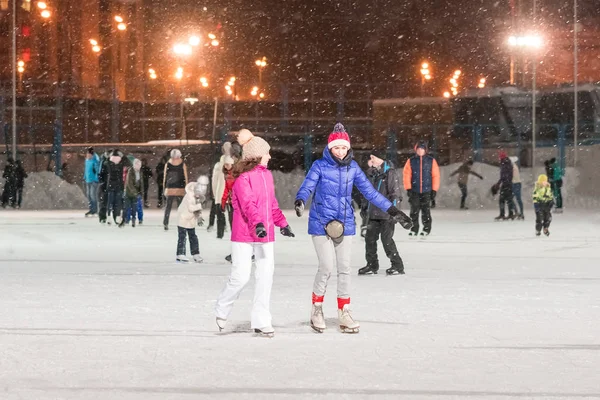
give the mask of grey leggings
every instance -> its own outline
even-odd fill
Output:
[[[316,273],[313,289],[313,293],[318,296],[324,296],[326,291],[328,281],[335,267],[337,266],[337,275],[338,279],[337,288],[338,298],[350,298],[350,282],[351,264],[352,236],[344,236],[339,240],[333,240],[326,236],[313,236],[312,240],[319,262],[318,272]]]

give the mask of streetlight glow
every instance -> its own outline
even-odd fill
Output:
[[[175,74],[175,78],[178,80],[181,80],[183,77],[183,69],[182,67],[178,67]]]
[[[267,61],[266,57],[262,57],[262,59],[257,59],[255,62],[255,63],[259,68],[263,68],[266,67],[267,63]]]
[[[421,68],[423,69],[427,69],[429,68],[429,64],[428,62],[424,62],[421,64]]]
[[[188,41],[191,46],[198,46],[200,43],[200,38],[197,36],[191,36]]]
[[[212,34],[214,33],[209,33],[208,35],[209,39],[214,40],[216,39],[216,35]]]
[[[127,29],[127,25],[125,23],[121,22],[122,23],[118,23],[117,28],[117,29],[121,31],[125,31]]]
[[[19,60],[17,64],[19,68],[20,67],[24,67],[25,66],[25,62],[21,60]]]
[[[94,39],[90,39],[89,41],[92,46],[97,46],[98,44],[98,42]]]
[[[42,19],[43,18],[47,19],[51,17],[51,14],[49,10],[45,9],[41,12]]]
[[[443,97],[446,98],[450,98],[451,95],[450,92],[446,91],[443,93]]]
[[[114,19],[117,23],[121,23],[125,21],[124,20],[121,16],[117,15],[114,18]]]
[[[219,41],[215,39],[211,41],[211,45],[214,47],[220,46],[219,45]]]
[[[192,53],[192,48],[190,45],[186,44],[175,44],[173,48],[173,52],[176,54],[181,55],[191,55]]]
[[[96,53],[99,53],[101,51],[101,47],[98,45],[93,45],[92,47],[92,51]]]
[[[513,47],[520,47],[541,48],[543,45],[543,41],[541,37],[537,35],[527,35],[525,36],[510,36],[508,39],[508,44]]]
[[[37,4],[37,7],[42,10],[46,9],[47,8],[47,4],[43,1],[39,1]]]

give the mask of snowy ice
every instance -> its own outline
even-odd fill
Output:
[[[257,338],[249,330],[249,316],[253,287],[250,283],[237,302],[224,335],[217,332],[213,314],[214,301],[226,281],[230,266],[223,258],[229,253],[229,240],[217,240],[214,234],[198,228],[203,264],[175,264],[176,228],[163,232],[159,210],[147,210],[143,227],[101,226],[95,218],[84,219],[83,211],[40,211],[8,210],[0,213],[0,352],[0,399],[72,400],[111,399],[143,400],[272,398],[391,399],[550,399],[600,398],[598,375],[600,367],[600,218],[596,212],[571,209],[554,216],[550,237],[535,237],[531,210],[526,210],[527,221],[491,222],[497,210],[460,211],[435,209],[432,235],[426,240],[409,240],[405,231],[398,230],[395,237],[406,266],[406,276],[353,276],[352,309],[362,328],[358,335],[341,334],[336,328],[336,278],[331,278],[324,308],[328,329],[322,334],[313,333],[308,325],[311,290],[317,262],[306,228],[308,220],[286,213],[297,238],[276,238],[276,269],[271,304],[276,335],[273,339]],[[354,236],[353,273],[365,264],[363,240]],[[380,248],[380,266],[388,267]]]

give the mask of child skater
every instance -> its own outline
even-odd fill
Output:
[[[342,124],[337,123],[328,139],[328,146],[324,149],[322,158],[314,162],[296,196],[295,207],[298,218],[302,215],[306,202],[314,192],[309,218],[308,232],[312,237],[313,244],[319,261],[318,271],[314,281],[312,297],[311,327],[321,334],[326,328],[322,307],[328,281],[335,267],[337,267],[337,295],[339,325],[342,332],[349,333],[359,333],[359,323],[352,318],[349,307],[350,301],[350,284],[352,237],[355,233],[355,224],[352,203],[352,189],[354,184],[364,196],[368,202],[390,215],[393,220],[401,223],[406,230],[413,226],[410,219],[374,188],[353,158],[353,154],[350,148],[350,138]]]
[[[203,260],[199,253],[199,249],[198,238],[194,229],[198,224],[198,220],[201,219],[202,202],[205,196],[206,186],[196,182],[191,182],[185,186],[185,194],[178,208],[178,240],[176,261],[185,263],[190,262],[186,255],[186,234],[189,238],[191,254],[195,263],[202,263]]]
[[[546,174],[540,174],[534,188],[533,197],[534,208],[536,216],[536,236],[540,236],[542,228],[545,235],[550,236],[549,228],[552,218],[551,212],[553,205],[553,192],[547,176]]]
[[[219,296],[215,307],[218,330],[223,330],[234,303],[249,280],[251,273],[253,254],[255,257],[255,291],[251,316],[251,328],[259,335],[272,337],[274,332],[270,310],[270,299],[274,268],[274,254],[275,226],[280,227],[281,235],[295,237],[279,207],[274,190],[273,176],[267,168],[270,146],[263,138],[253,136],[243,147],[243,158],[235,165],[233,174],[236,179],[233,187],[232,202],[234,213],[231,239],[232,243],[232,267],[229,279]]]

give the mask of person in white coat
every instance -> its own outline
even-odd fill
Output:
[[[217,163],[213,166],[211,185],[212,183],[212,191],[214,200],[209,219],[209,225],[207,229],[210,233],[213,229],[216,215],[217,229],[217,239],[223,239],[226,225],[225,215],[221,207],[221,203],[224,191],[225,191],[225,174],[223,173],[223,169],[225,158],[229,155],[231,147],[231,142],[225,142],[222,147],[222,155]]]
[[[186,236],[189,237],[190,247],[190,251],[194,261],[200,264],[203,260],[200,256],[198,238],[194,229],[198,224],[198,220],[202,218],[201,212],[202,208],[202,203],[205,199],[204,197],[205,188],[201,183],[191,182],[184,187],[186,193],[181,203],[178,208],[178,234],[177,255],[176,260],[179,262],[190,262],[186,255]]]
[[[520,171],[518,165],[518,157],[513,156],[509,158],[512,163],[513,167],[513,172],[512,189],[515,201],[517,206],[514,207],[515,211],[518,207],[517,219],[524,220],[524,213],[522,197],[522,184],[520,176]]]

